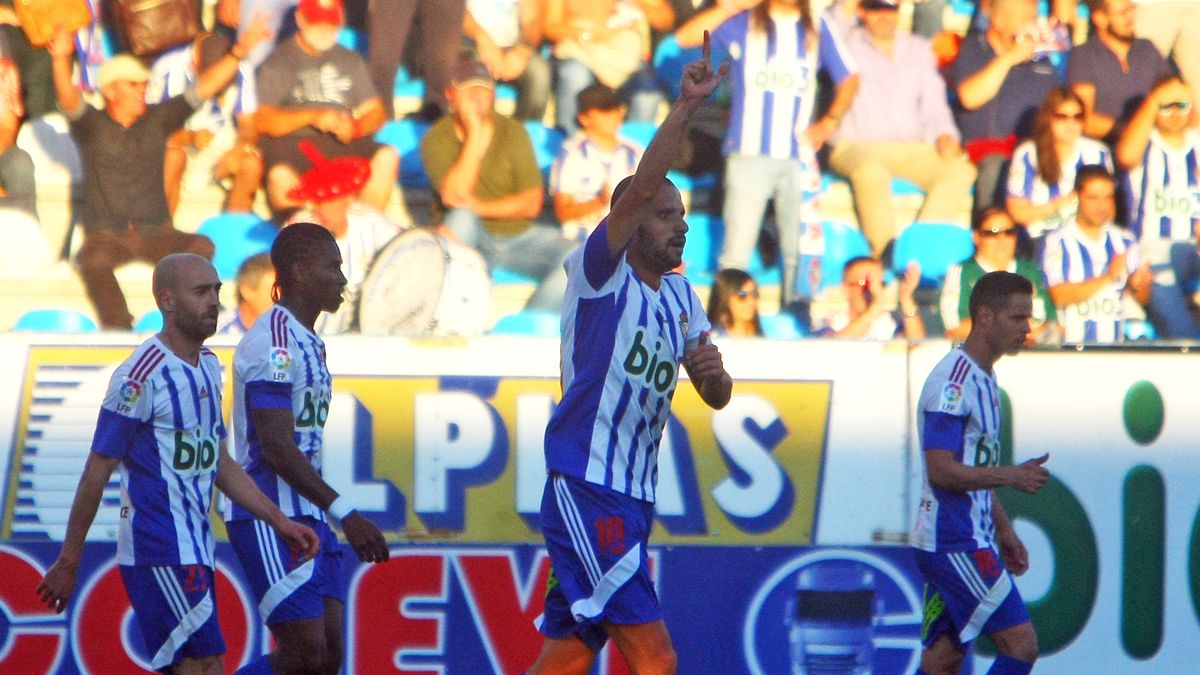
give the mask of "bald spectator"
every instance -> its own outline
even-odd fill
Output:
[[[1087,136],[1113,144],[1155,82],[1171,72],[1169,67],[1152,42],[1135,36],[1135,17],[1138,7],[1130,0],[1087,0],[1094,31],[1087,41],[1071,50],[1068,71],[1068,83],[1082,100],[1086,110],[1084,132]]]
[[[1046,59],[1037,58],[1038,43],[1033,39],[1037,9],[1036,0],[986,0],[987,28],[967,36],[948,72],[948,79],[957,99],[956,117],[965,148],[978,170],[975,194],[975,210],[981,211],[990,206],[1003,205],[1006,168],[1017,140],[1031,135],[1035,115],[1050,89],[1058,84],[1058,76],[1052,64]]]

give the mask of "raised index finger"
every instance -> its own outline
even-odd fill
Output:
[[[711,43],[710,34],[708,30],[704,30],[703,34],[703,38],[702,59],[707,62],[710,61]]]

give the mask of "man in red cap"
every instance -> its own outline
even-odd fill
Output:
[[[370,177],[362,188],[362,201],[380,210],[385,208],[396,180],[399,158],[395,150],[374,140],[373,136],[386,120],[383,104],[371,81],[364,61],[359,55],[337,44],[337,36],[345,19],[341,0],[301,0],[296,11],[297,34],[277,47],[257,71],[258,108],[255,119],[267,174],[267,193],[271,207],[278,211],[302,206],[288,194],[300,183],[299,175],[311,166],[297,146],[301,140],[308,140],[326,157],[334,158],[352,156],[367,158],[370,164]]]
[[[306,141],[302,141],[301,148],[314,167],[301,176],[299,186],[290,193],[290,197],[304,204],[305,208],[292,217],[291,222],[312,222],[323,226],[333,234],[341,254],[341,270],[347,281],[341,306],[336,313],[323,312],[319,316],[314,327],[319,334],[333,334],[357,331],[356,321],[360,291],[368,269],[380,249],[404,229],[377,209],[361,202],[358,198],[371,173],[368,162],[360,158],[327,159]]]

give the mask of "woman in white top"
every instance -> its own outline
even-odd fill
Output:
[[[1035,119],[1033,137],[1020,143],[1015,149],[1009,172],[1006,208],[1014,221],[1026,228],[1030,236],[1037,238],[1056,228],[1075,215],[1077,201],[1073,186],[1077,170],[1082,166],[1097,164],[1113,170],[1112,151],[1103,143],[1083,136],[1084,106],[1078,95],[1068,88],[1060,87],[1049,92]]]

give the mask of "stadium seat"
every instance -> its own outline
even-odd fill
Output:
[[[351,51],[357,52],[365,57],[367,54],[367,49],[366,38],[361,31],[349,26],[342,26],[338,33],[337,43],[347,49]]]
[[[1126,319],[1123,323],[1123,332],[1125,341],[1133,341],[1137,342],[1152,341],[1157,340],[1157,332],[1153,325],[1149,320],[1143,319]]]
[[[247,258],[260,253],[269,251],[277,232],[274,226],[253,214],[245,213],[223,213],[206,219],[198,228],[197,233],[206,236],[213,241],[216,248],[213,263],[217,270],[219,278],[224,281],[233,280],[241,263]]]
[[[947,223],[916,222],[903,230],[895,241],[893,254],[892,271],[900,277],[909,263],[916,260],[921,268],[921,288],[936,288],[951,265],[964,261],[973,254],[974,246],[970,230],[963,226]]]
[[[716,272],[717,259],[724,237],[724,225],[720,218],[714,215],[699,211],[687,213],[686,218],[689,228],[683,256],[686,274],[695,281],[695,275],[710,275]]]
[[[98,330],[97,324],[87,315],[77,310],[65,309],[37,309],[27,311],[21,316],[13,327],[13,331],[46,332],[77,333],[94,332]]]
[[[408,118],[386,122],[375,135],[375,141],[392,146],[400,156],[399,179],[400,186],[414,188],[425,188],[430,186],[420,154],[420,144],[421,140],[430,127],[430,123]]]
[[[500,267],[492,269],[490,273],[492,283],[496,285],[515,284],[537,284],[539,280],[533,277],[511,269]]]
[[[625,121],[620,128],[620,134],[639,144],[644,148],[648,147],[658,127],[656,123],[643,121]]]
[[[845,264],[853,258],[871,255],[870,246],[862,233],[855,227],[842,221],[826,221],[821,225],[824,242],[824,251],[821,261],[821,275],[820,286],[817,291],[839,284],[842,280]]]
[[[523,310],[515,313],[502,316],[492,328],[491,335],[511,335],[537,337],[560,337],[560,315],[555,312],[532,310]]]
[[[133,331],[139,333],[155,333],[163,329],[164,320],[160,310],[154,309],[143,315],[133,326]]]
[[[425,90],[425,83],[423,79],[411,77],[406,68],[402,66],[398,69],[393,94],[394,98],[406,98],[415,99],[419,101],[423,99]]]
[[[549,175],[549,171],[563,144],[565,139],[563,132],[555,128],[549,128],[536,120],[525,120],[524,125],[533,145],[538,165],[545,177]]]
[[[672,98],[677,98],[680,94],[680,83],[684,67],[690,62],[700,58],[702,49],[698,48],[685,49],[680,46],[673,35],[666,35],[660,41],[653,55],[652,62],[659,84],[670,92]],[[716,54],[713,61],[716,62]]]
[[[765,315],[760,314],[759,318],[765,337],[773,339],[797,339],[805,337],[807,333],[792,313],[782,312],[777,314]]]

